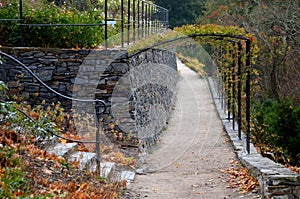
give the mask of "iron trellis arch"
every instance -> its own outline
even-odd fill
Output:
[[[241,52],[243,48],[242,49],[241,41],[244,41],[246,44],[245,50],[246,56],[245,66],[246,68],[246,86],[245,90],[246,96],[246,123],[247,121],[246,128],[246,150],[249,155],[250,153],[250,118],[251,120],[250,114],[251,96],[250,98],[251,83],[250,85],[251,79],[251,40],[250,38],[239,35],[219,34],[211,33],[209,33],[205,34],[192,34],[183,36],[168,40],[157,43],[149,47],[147,47],[129,56],[133,56],[139,53],[153,48],[158,47],[164,44],[171,43],[180,40],[190,38],[204,37],[227,38],[234,39],[227,42],[233,42],[233,41],[238,43],[238,62],[237,60],[238,68],[238,73],[240,73],[240,68],[242,63],[241,58]],[[238,136],[241,141],[241,88],[241,84],[239,80],[238,85]],[[228,119],[230,120],[229,116]],[[234,129],[234,124],[233,127]]]
[[[242,50],[241,41],[244,41],[246,44],[245,50],[246,56],[245,66],[246,68],[246,86],[245,90],[246,96],[246,150],[249,155],[250,153],[250,133],[251,135],[250,126],[250,118],[251,120],[250,114],[251,98],[250,94],[251,86],[250,81],[251,83],[251,39],[247,37],[244,37],[239,35],[217,34],[211,33],[213,34],[192,34],[185,37],[189,37],[191,38],[204,37],[209,37],[230,38],[238,41],[238,48],[240,52]],[[241,86],[241,81],[239,81],[238,88],[238,134],[240,140],[241,138]],[[240,68],[241,66],[241,55],[239,51],[238,56],[238,67]],[[230,113],[228,113],[228,120],[230,120]],[[231,42],[233,41],[228,41]],[[240,69],[239,71],[240,74]],[[234,125],[234,120],[233,123]]]
[[[239,51],[242,50],[241,41],[245,41],[246,45],[245,49],[246,57],[245,65],[246,69],[246,86],[245,90],[246,96],[246,123],[247,121],[246,128],[246,150],[249,155],[250,153],[250,133],[251,135],[250,126],[250,119],[251,119],[250,115],[251,95],[250,97],[251,83],[250,85],[251,79],[251,40],[250,38],[238,35],[218,34],[210,33],[212,34],[193,34],[186,36],[191,38],[204,37],[213,37],[226,38],[230,38],[238,41],[238,47]],[[241,138],[241,85],[239,80],[238,89],[238,134],[240,140]],[[240,51],[238,54],[238,67],[240,67],[241,66]],[[230,114],[229,112],[228,119],[229,121],[230,119]],[[233,41],[228,41],[231,42]],[[234,125],[234,120],[233,123]]]

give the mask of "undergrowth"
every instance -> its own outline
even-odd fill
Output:
[[[100,198],[104,198],[111,199],[116,198],[124,187],[126,187],[126,181],[118,182],[100,178],[98,174],[94,173],[79,171],[77,162],[68,162],[65,158],[50,154],[40,148],[38,144],[38,139],[50,137],[53,132],[59,134],[64,130],[63,136],[70,139],[81,140],[80,136],[74,132],[69,132],[65,121],[66,117],[70,121],[69,115],[60,107],[60,103],[44,106],[44,104],[34,107],[32,107],[25,103],[8,102],[0,101],[0,176],[1,180],[0,185],[0,198]],[[135,167],[136,161],[131,157],[127,157],[112,146],[106,145],[101,145],[101,153],[105,155],[106,160],[113,161],[120,165]],[[0,82],[0,93],[7,89],[3,82]],[[81,144],[78,150],[87,151],[85,146]],[[66,140],[60,139],[61,142],[69,142]]]
[[[279,101],[269,99],[261,102],[256,103],[253,109],[253,117],[252,134],[256,145],[259,149],[263,155],[267,156],[272,159],[283,164],[288,164],[294,166],[300,166],[300,107],[293,105],[291,101],[283,99]]]

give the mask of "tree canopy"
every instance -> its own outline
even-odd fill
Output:
[[[204,4],[205,0],[155,0],[154,3],[163,7],[167,8],[169,11],[169,23],[172,28],[175,27],[182,26],[182,25],[195,23],[195,20],[202,15],[204,8]]]
[[[300,84],[299,78],[300,72],[299,67],[300,25],[299,21],[300,17],[299,10],[300,6],[299,1],[289,0],[259,0],[255,1],[245,0],[207,0],[205,7],[206,10],[203,16],[196,21],[201,24],[211,23],[225,25],[233,25],[244,28],[248,32],[254,34],[259,43],[259,46],[261,50],[255,66],[263,77],[261,84],[262,91],[261,94],[263,98],[273,98],[277,100],[281,98],[291,98],[296,104],[300,104],[299,92]]]

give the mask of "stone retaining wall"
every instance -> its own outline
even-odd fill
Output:
[[[242,133],[242,139],[239,139],[237,130],[232,130],[232,121],[228,121],[227,116],[223,109],[219,100],[216,83],[214,82],[213,78],[209,77],[208,79],[210,87],[215,103],[218,113],[222,121],[224,128],[228,135],[231,141],[238,158],[245,167],[248,168],[252,176],[258,180],[260,187],[260,191],[263,198],[268,199],[300,199],[300,175],[267,158],[260,155],[256,149],[251,143],[250,148],[250,155],[246,151],[246,140],[245,135],[246,134]]]
[[[176,58],[174,53],[169,51],[154,49],[148,49],[132,55],[128,55],[127,51],[123,49],[97,50],[42,49],[40,48],[0,48],[0,50],[13,56],[30,68],[35,74],[49,86],[62,94],[82,99],[102,99],[107,103],[108,107],[104,115],[104,128],[107,132],[108,137],[119,141],[124,145],[145,146],[153,143],[164,126],[168,117],[174,100],[177,80],[177,71]],[[49,91],[34,79],[30,74],[15,63],[8,59],[4,64],[0,65],[1,80],[7,82],[10,91],[10,95],[20,95],[32,104],[39,104],[44,100],[49,104],[60,101],[62,105],[67,111],[75,108],[77,112],[82,112],[91,114],[95,114],[95,106],[91,103],[73,101],[64,99]],[[136,140],[138,142],[126,142],[125,136],[131,140]]]

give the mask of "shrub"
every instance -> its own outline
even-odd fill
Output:
[[[283,100],[277,101],[269,99],[257,104],[254,109],[254,129],[253,134],[256,142],[262,150],[262,152],[269,152],[270,148],[274,148],[271,152],[275,155],[275,159],[280,159],[280,156],[285,160],[284,161],[293,165],[299,165],[300,163],[300,106],[295,106],[288,100]]]
[[[47,47],[70,48],[78,47],[83,48],[88,48],[95,47],[104,41],[104,26],[98,26],[23,26],[24,46],[37,47]],[[87,7],[86,10],[79,10],[73,7],[68,6],[65,4],[60,7],[56,6],[54,2],[50,3],[45,0],[33,1],[23,0],[23,23],[28,24],[101,24],[103,20],[102,14],[102,10],[94,8],[91,6]],[[6,46],[20,46],[20,25],[16,22],[6,22],[0,24],[0,37],[1,45]],[[0,19],[19,19],[19,0],[13,0],[11,1],[3,1],[0,8]]]

